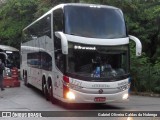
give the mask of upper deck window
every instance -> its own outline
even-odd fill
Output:
[[[116,9],[104,7],[98,7],[80,6],[66,6],[64,7],[65,15],[65,33],[84,37],[98,38],[107,39],[122,38],[126,37],[126,31],[125,22],[123,16],[123,15],[120,9]]]

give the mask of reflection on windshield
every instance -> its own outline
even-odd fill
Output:
[[[126,31],[124,19],[122,13],[119,9],[107,8],[92,8],[88,6],[65,6],[65,33],[79,36],[95,38],[111,39],[116,38],[121,38],[126,37]]]
[[[74,45],[72,49],[71,47],[69,50],[68,59],[68,72],[71,73],[83,76],[95,78],[114,78],[114,77],[126,75],[128,72],[128,46],[109,47],[96,47],[96,50],[77,49],[74,49]]]
[[[101,77],[106,77],[104,78],[109,77],[114,77],[119,75],[120,76],[125,74],[125,70],[123,68],[119,67],[118,66],[118,62],[117,64],[115,60],[114,64],[113,62],[107,62],[110,61],[106,59],[108,58],[113,61],[112,57],[113,58],[117,58],[118,60],[120,56],[121,57],[120,55],[116,54],[113,56],[114,55],[108,56],[104,56],[106,55],[102,56],[104,55],[94,58],[96,59],[92,59],[92,65],[93,69],[92,70],[94,71],[90,71],[93,73],[91,73],[91,77],[96,77],[100,78]]]

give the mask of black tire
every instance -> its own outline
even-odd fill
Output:
[[[42,94],[45,95],[44,86],[44,81],[42,77]]]
[[[43,93],[47,101],[49,101],[49,93],[47,88],[47,84],[45,82],[43,85]]]
[[[25,72],[24,77],[24,85],[28,87],[29,87],[28,81],[27,72]]]
[[[23,76],[24,81],[24,85],[27,86],[27,75],[25,73]]]
[[[56,102],[56,100],[53,96],[53,89],[51,84],[49,87],[49,99],[52,103],[53,104],[57,103]]]

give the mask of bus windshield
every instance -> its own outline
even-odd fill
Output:
[[[7,66],[8,68],[12,68],[15,67],[20,68],[20,55],[19,51],[9,51],[11,52],[7,52],[8,57],[7,62]]]
[[[107,80],[112,80],[117,78],[117,80],[122,78],[123,77],[128,75],[129,68],[128,59],[128,45],[115,46],[109,47],[111,46],[94,46],[82,45],[80,44],[76,45],[72,43],[69,43],[69,52],[67,56],[67,72],[70,76],[74,77],[75,76],[83,76],[83,78],[84,80],[88,78],[88,80],[91,79],[96,79],[100,80],[101,78]]]
[[[75,6],[66,6],[64,7],[65,15],[65,33],[68,34],[80,36],[84,37],[97,38],[107,39],[122,38],[126,37],[126,31],[125,22],[121,10],[112,8],[103,7],[97,8],[99,7]]]

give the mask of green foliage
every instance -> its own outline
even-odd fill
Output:
[[[1,6],[0,13],[1,18],[0,19],[0,34],[1,44],[5,44],[13,46],[19,48],[20,44],[21,37],[21,33],[22,29],[34,19],[34,15],[37,6],[35,1],[33,0],[7,0],[7,2]]]
[[[78,0],[38,0],[38,6],[37,10],[35,14],[35,18],[37,18],[42,15],[49,10],[54,6],[55,6],[62,3],[78,2],[80,1]]]
[[[152,87],[153,88],[151,88],[153,92],[155,92],[160,93],[160,58],[158,58],[158,59],[152,68],[151,74],[152,76],[151,75],[151,80],[152,82],[151,81]]]
[[[144,52],[143,54],[142,52],[142,56],[140,57],[136,57],[135,54],[135,45],[132,41],[130,44],[131,53],[129,54],[131,55],[130,59],[130,63],[131,67],[130,66],[132,79],[133,80],[132,82],[133,88],[131,88],[135,91],[146,91],[147,88],[146,83],[148,79],[148,74],[145,74],[145,72],[149,69],[143,68],[147,66],[148,68],[149,59]]]
[[[146,56],[147,55],[143,52],[141,57],[136,57],[135,54],[135,44],[131,42],[130,46],[131,52],[130,50],[131,58],[130,56],[131,68],[131,73],[132,83],[132,87],[131,87],[133,91],[140,92],[153,92],[160,93],[160,59],[159,57],[155,63],[156,64],[151,63],[150,58]]]

